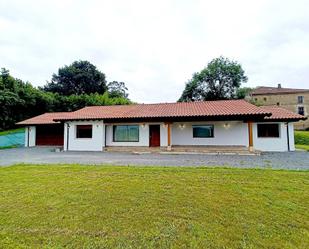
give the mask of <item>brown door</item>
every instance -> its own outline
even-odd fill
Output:
[[[160,125],[150,125],[149,128],[149,143],[150,147],[155,147],[160,146]]]
[[[64,128],[63,124],[53,124],[49,125],[37,125],[36,128],[36,145],[49,145],[56,146],[54,145],[63,146],[64,136]]]

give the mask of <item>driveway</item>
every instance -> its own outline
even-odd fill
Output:
[[[260,156],[252,155],[198,155],[187,154],[185,155],[157,154],[144,154],[140,155],[128,153],[116,152],[54,152],[54,148],[46,147],[34,147],[32,148],[20,148],[4,150],[0,150],[0,166],[7,166],[20,163],[43,164],[65,164],[69,163],[90,164],[128,165],[153,166],[224,166],[244,168],[271,168],[282,169],[309,170],[309,152],[264,153]]]

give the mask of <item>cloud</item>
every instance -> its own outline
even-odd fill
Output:
[[[35,86],[43,85],[59,67],[80,59],[89,60],[107,75],[108,81],[117,80],[126,82],[132,99],[139,102],[166,102],[175,101],[179,98],[186,82],[194,72],[201,70],[213,58],[222,55],[238,61],[242,64],[249,78],[248,86],[281,84],[287,87],[308,87],[309,25],[309,18],[306,12],[306,0],[299,0],[291,2],[274,1],[245,1],[241,0],[231,1],[162,1],[65,1],[61,0],[47,1],[19,1],[11,0],[0,2],[0,66],[8,68],[14,76],[32,82]]]

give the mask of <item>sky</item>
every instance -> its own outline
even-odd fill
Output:
[[[51,79],[53,73],[57,73],[58,68],[70,64],[76,60],[87,60],[96,65],[99,70],[105,73],[108,82],[115,80],[125,82],[129,90],[129,97],[134,101],[142,103],[173,102],[178,100],[187,81],[191,78],[193,73],[201,70],[214,58],[221,56],[227,57],[240,63],[249,79],[243,86],[251,87],[264,85],[275,86],[279,83],[284,87],[309,88],[309,0],[280,1],[274,0],[245,1],[239,0],[203,0],[161,0],[152,1],[144,0],[115,0],[111,1],[99,0],[39,0],[0,0],[0,67],[6,67],[14,77],[30,82],[36,86],[41,86]]]

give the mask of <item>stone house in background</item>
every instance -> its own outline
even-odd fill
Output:
[[[309,111],[309,89],[282,88],[280,83],[277,87],[266,87],[264,86],[258,87],[250,93],[250,99],[255,103],[259,105],[268,106],[280,106],[295,113],[308,117]],[[294,123],[295,129],[303,130],[309,128],[309,119],[305,120],[302,120],[298,122]]]

